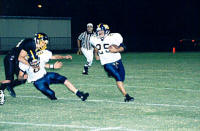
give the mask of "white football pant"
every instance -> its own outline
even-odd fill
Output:
[[[93,50],[95,49],[87,50],[87,49],[82,47],[81,50],[83,54],[87,60],[87,64],[86,62],[85,66],[91,66],[93,61]]]

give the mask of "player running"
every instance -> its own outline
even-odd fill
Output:
[[[127,102],[132,101],[135,99],[133,97],[129,96],[129,94],[125,92],[124,85],[125,75],[125,71],[124,67],[122,63],[121,56],[120,52],[123,52],[125,49],[125,45],[123,44],[123,40],[122,36],[118,33],[110,33],[109,28],[110,27],[106,24],[99,24],[97,27],[97,36],[95,36],[91,37],[90,42],[95,48],[95,56],[98,61],[100,58],[101,63],[104,67],[105,71],[110,75],[115,78],[117,86],[122,93],[125,97],[124,101]]]
[[[93,25],[92,23],[88,23],[87,26],[87,31],[84,32],[80,34],[77,40],[78,48],[77,54],[81,54],[81,51],[85,57],[87,61],[85,65],[84,64],[84,68],[82,74],[84,75],[88,75],[89,66],[90,67],[92,66],[93,58],[93,53],[94,49],[91,45],[89,41],[90,41],[90,38],[94,35],[96,34],[93,31]]]

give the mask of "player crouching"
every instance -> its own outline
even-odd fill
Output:
[[[46,69],[44,68],[59,68],[63,65],[62,64],[61,62],[56,62],[55,64],[49,65],[51,64],[46,64],[52,56],[52,54],[50,51],[46,50],[44,50],[43,53],[38,56],[36,55],[29,56],[28,61],[31,66],[28,66],[20,62],[19,65],[20,68],[19,79],[23,79],[24,74],[27,73],[28,77],[27,81],[29,82],[33,82],[34,86],[42,93],[52,100],[57,100],[56,95],[55,97],[55,92],[49,88],[49,85],[52,84],[63,84],[71,91],[75,94],[83,101],[85,101],[89,95],[89,93],[85,93],[80,91],[73,86],[72,84],[66,77],[54,72],[46,72]]]

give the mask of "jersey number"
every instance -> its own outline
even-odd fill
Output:
[[[17,47],[21,46],[20,45],[23,41],[23,39],[19,42],[18,43],[16,46]]]
[[[96,46],[97,50],[98,48],[99,54],[108,53],[109,53],[108,46],[109,48],[109,44],[103,44],[103,46],[100,45],[102,44],[97,44]],[[103,48],[103,49],[102,50],[102,48]],[[105,51],[104,52],[104,50],[105,50]]]

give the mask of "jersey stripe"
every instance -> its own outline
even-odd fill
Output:
[[[80,41],[81,39],[81,47],[85,48],[89,50],[93,48],[90,43],[90,37],[96,34],[93,33],[91,34],[86,33],[88,32],[86,31],[82,33],[81,33],[78,38]]]

